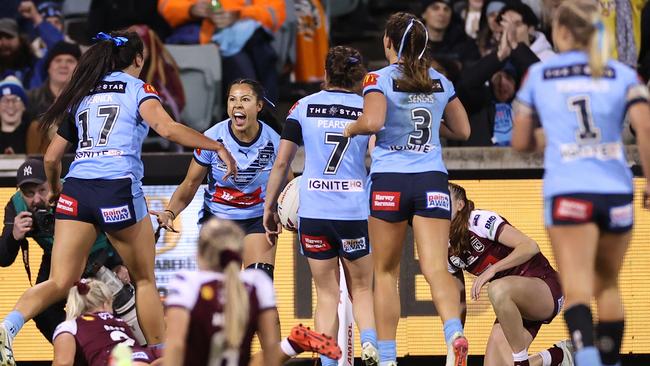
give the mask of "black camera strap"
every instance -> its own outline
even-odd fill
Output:
[[[28,240],[22,240],[20,246],[21,248],[22,258],[25,270],[26,270],[30,286],[33,286],[32,282],[32,278],[30,266],[29,261],[29,244]]]

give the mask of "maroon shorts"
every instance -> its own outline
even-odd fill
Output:
[[[135,362],[151,363],[157,359],[158,357],[153,349],[146,347],[138,346],[134,346],[133,348],[132,361]]]
[[[523,276],[528,277],[540,278],[546,283],[550,290],[554,301],[554,309],[552,314],[548,319],[542,320],[534,320],[522,319],[524,328],[535,338],[540,329],[543,324],[549,324],[561,310],[563,305],[564,299],[558,275],[556,271],[551,268],[543,274],[534,276]],[[494,321],[498,324],[498,319]]]

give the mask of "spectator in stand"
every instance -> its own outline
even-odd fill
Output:
[[[471,132],[470,137],[467,141],[462,143],[450,142],[449,145],[472,146],[510,146],[513,119],[511,104],[522,78],[530,65],[540,60],[527,45],[528,33],[515,31],[518,25],[509,21],[509,17],[504,17],[500,25],[503,29],[498,49],[485,56],[471,67],[464,70],[455,84],[457,95],[465,107],[470,117]],[[484,86],[489,80],[489,87]]]
[[[504,7],[500,12],[497,20],[500,24],[503,18],[513,25],[510,31],[518,34],[508,36],[512,39],[516,38],[519,39],[534,52],[541,61],[544,61],[555,55],[553,48],[543,33],[537,30],[539,24],[539,20],[530,7],[522,3],[514,3]]]
[[[36,86],[40,85],[41,79],[39,75],[35,75],[36,71],[36,58],[31,51],[29,43],[26,37],[19,35],[17,21],[10,18],[0,18],[0,80],[10,75],[14,75],[25,85],[29,86],[33,84]]]
[[[13,76],[9,76],[0,82],[0,154],[24,154],[26,151],[26,139],[29,120],[25,112],[27,101],[27,96],[19,80]]]
[[[611,52],[611,57],[633,68],[637,68],[637,63],[641,46],[641,13],[649,0],[598,0],[605,29],[605,33],[611,37],[613,46]]]
[[[484,0],[469,0],[465,6],[461,13],[461,17],[464,21],[465,27],[465,33],[473,39],[477,39],[480,23],[482,10],[484,4]]]
[[[61,10],[61,4],[50,1],[38,4],[36,14],[33,10],[35,5],[30,1],[24,1],[21,5],[21,9],[29,9],[29,13],[25,12],[31,20],[38,36],[31,44],[34,54],[40,58],[45,57],[49,45],[55,44],[62,40],[72,43],[72,40],[64,34],[63,16]],[[44,39],[48,39],[47,43]]]
[[[28,91],[28,115],[34,119],[29,126],[27,136],[27,154],[44,154],[46,149],[55,133],[57,128],[50,129],[49,131],[41,131],[39,117],[46,111],[70,80],[73,72],[81,55],[80,49],[78,45],[62,41],[56,44],[49,52],[44,64],[44,69],[48,76],[45,82],[40,87]]]
[[[427,51],[430,59],[433,58],[439,59],[446,58],[457,62],[461,64],[478,59],[480,56],[473,40],[466,35],[462,25],[454,19],[452,8],[451,0],[424,0],[422,3],[423,7],[422,16],[428,32],[428,40]]]
[[[501,10],[506,4],[505,0],[487,0],[483,7],[483,12],[480,19],[480,23],[477,41],[478,46],[481,56],[485,56],[496,50],[500,39],[502,30],[497,18]]]
[[[91,0],[90,9],[88,16],[88,25],[87,34],[88,40],[97,33],[102,32],[109,32],[126,28],[138,24],[142,24],[146,25],[154,31],[157,35],[163,39],[171,34],[171,28],[157,10],[158,0]]]
[[[285,18],[285,1],[279,0],[160,0],[158,6],[159,12],[174,29],[173,34],[165,41],[169,43],[190,44],[206,44],[212,42],[218,44],[222,55],[223,81],[224,86],[230,85],[232,81],[241,78],[253,79],[261,82],[265,89],[270,100],[276,103],[278,95],[278,73],[276,67],[276,54],[271,44],[273,37],[272,33],[280,28]]]

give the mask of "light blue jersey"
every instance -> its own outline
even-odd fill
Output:
[[[263,122],[259,122],[259,132],[252,142],[246,143],[239,140],[232,132],[230,120],[225,120],[205,131],[204,135],[214,140],[220,140],[232,155],[237,164],[237,176],[222,180],[227,168],[216,152],[197,149],[194,153],[194,160],[201,165],[208,167],[208,184],[204,196],[204,207],[200,214],[200,220],[208,213],[220,218],[235,220],[255,218],[263,215],[263,204],[266,193],[266,185],[278,151],[280,137],[274,130]]]
[[[158,94],[152,86],[122,71],[109,73],[88,96],[83,98],[74,115],[74,121],[69,119],[70,127],[59,129],[59,134],[69,141],[77,143],[75,157],[66,178],[92,179],[111,179],[130,178],[133,182],[133,195],[138,196],[141,192],[141,181],[143,177],[143,164],[141,160],[141,147],[149,128],[139,114],[139,106],[146,100],[152,98],[159,100]],[[68,132],[60,132],[64,129]]]
[[[302,218],[341,220],[366,220],[369,214],[368,203],[368,195],[365,188],[367,176],[365,161],[369,138],[368,136],[359,136],[351,139],[343,137],[343,132],[346,125],[355,121],[362,113],[363,99],[355,94],[342,91],[322,91],[303,98],[295,104],[288,115],[286,129],[288,131],[300,129],[302,135],[295,138],[287,137],[287,133],[283,133],[283,138],[299,143],[301,138],[305,147],[305,166],[300,187],[300,204],[298,215]]]
[[[624,118],[629,103],[633,102],[640,86],[636,73],[628,67],[616,61],[608,61],[603,78],[595,79],[590,75],[587,55],[583,52],[573,51],[560,54],[544,63],[537,63],[530,68],[526,79],[517,95],[517,101],[532,110],[538,117],[544,130],[546,139],[545,158],[544,197],[549,198],[559,194],[582,193],[609,194],[629,194],[633,192],[632,175],[627,163],[621,138]]]
[[[364,81],[364,95],[373,92],[379,92],[385,95],[387,102],[387,109],[384,127],[376,134],[377,138],[376,146],[372,153],[371,173],[415,173],[433,171],[447,173],[443,160],[439,136],[439,129],[442,116],[447,104],[456,97],[453,84],[442,75],[431,68],[429,72],[434,84],[434,92],[429,94],[421,93],[409,93],[400,91],[396,80],[400,78],[401,72],[397,64],[392,64],[382,69],[368,74]]]

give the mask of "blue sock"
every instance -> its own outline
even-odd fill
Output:
[[[600,366],[601,362],[599,353],[598,349],[594,346],[588,346],[576,351],[574,358],[576,366]]]
[[[338,361],[322,355],[321,354],[320,358],[322,366],[336,366],[338,365]]]
[[[380,362],[392,361],[396,361],[397,357],[396,356],[397,353],[396,348],[396,340],[381,340],[377,342],[378,346]]]
[[[360,339],[362,347],[364,343],[368,343],[367,342],[371,344],[376,348],[378,347],[377,342],[377,334],[375,329],[364,329],[366,330],[361,330],[360,335]]]
[[[23,315],[17,311],[13,310],[6,316],[3,322],[4,323],[11,338],[15,338],[15,337],[21,329],[25,322]]]
[[[451,318],[444,322],[444,327],[443,325],[445,339],[447,344],[450,344],[454,335],[454,334],[458,332],[463,333],[463,329],[462,324],[459,318]]]

